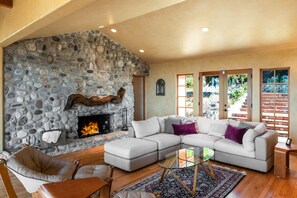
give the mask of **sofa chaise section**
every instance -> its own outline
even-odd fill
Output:
[[[274,131],[268,131],[262,135],[255,138],[255,151],[251,152],[244,151],[244,148],[237,148],[237,150],[225,149],[221,143],[221,142],[216,143],[215,148],[215,160],[218,161],[247,168],[255,170],[262,172],[267,172],[273,167],[274,159],[274,148],[277,143],[278,139],[277,133]],[[229,147],[225,145],[227,148]]]
[[[180,144],[181,140],[180,136],[178,136],[171,134],[163,133],[159,133],[154,135],[153,135],[143,138],[143,140],[147,140],[152,141],[157,143],[158,147],[158,160],[162,160],[166,157],[164,156],[169,153],[177,150],[180,149]]]
[[[119,168],[130,172],[151,164],[157,162],[158,158],[157,147],[158,149],[157,143],[155,142],[134,138],[125,138],[127,139],[118,140],[110,142],[104,145],[104,158],[105,162]]]

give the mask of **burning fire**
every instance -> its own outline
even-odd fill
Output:
[[[91,135],[97,133],[99,133],[99,130],[98,123],[94,122],[90,122],[88,125],[84,126],[82,130],[81,129],[82,136]]]

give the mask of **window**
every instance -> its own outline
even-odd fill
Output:
[[[267,123],[267,129],[277,131],[280,137],[287,137],[289,130],[289,69],[266,69],[261,71],[261,121]]]
[[[181,75],[177,75],[177,114],[181,116],[192,116],[193,114],[193,74],[183,74]]]
[[[214,119],[232,119],[242,121],[246,121],[251,120],[252,104],[251,106],[252,70],[250,69],[245,69],[243,70],[232,70],[209,72],[201,72],[199,77],[200,95],[200,115],[207,118]]]

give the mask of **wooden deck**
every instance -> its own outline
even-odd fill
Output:
[[[247,175],[242,180],[228,196],[229,198],[250,197],[297,197],[297,155],[291,153],[290,160],[290,165],[291,169],[287,179],[286,180],[278,178],[273,175],[273,169],[266,174],[238,167],[216,162],[212,163],[242,171],[246,171]],[[114,180],[112,188],[112,191],[115,191],[127,185],[135,182],[151,174],[161,170],[156,163],[154,164],[134,172],[130,173],[115,168],[114,175]],[[58,157],[62,159],[73,160],[80,160],[82,165],[89,164],[98,164],[103,163],[103,146],[93,148],[84,150],[58,156]],[[11,174],[10,174],[12,182],[18,197],[23,198],[32,197],[24,188],[17,178]],[[0,197],[6,197],[6,195],[2,181],[0,183]]]

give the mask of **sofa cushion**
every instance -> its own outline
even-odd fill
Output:
[[[178,124],[172,124],[174,130],[174,134],[177,135],[182,135],[197,134],[196,125],[196,123],[192,122],[194,123]]]
[[[251,152],[255,150],[255,138],[263,134],[267,131],[266,127],[264,123],[259,123],[254,129],[250,129],[244,134],[242,142],[244,147],[247,151]]]
[[[202,117],[199,117],[198,122],[198,129],[199,133],[209,133],[210,126],[211,126],[214,121],[214,120]]]
[[[246,128],[242,128],[231,126],[233,125],[228,125],[225,136],[225,138],[233,141],[237,143],[242,144],[242,141],[243,137],[247,130]]]
[[[267,130],[265,124],[264,123],[260,123],[253,129],[256,130],[259,134],[260,135],[264,134]]]
[[[181,140],[180,136],[178,136],[171,134],[164,133],[161,133],[157,134],[143,138],[144,140],[148,140],[151,141],[156,142],[158,146],[158,150],[162,150],[166,148],[167,148],[180,144]]]
[[[161,116],[157,117],[157,118],[159,122],[160,127],[160,131],[161,133],[165,132],[165,119],[169,118],[167,117],[169,116]]]
[[[251,152],[249,152],[244,148],[242,144],[240,144],[236,143],[231,140],[227,139],[222,139],[220,140],[215,142],[215,150],[231,154],[247,157],[251,158],[255,158],[255,151]]]
[[[207,134],[197,133],[199,134],[194,134],[183,136],[181,142],[184,144],[193,146],[206,147],[213,149],[214,149],[214,145],[216,141],[222,139],[216,136],[212,136]]]
[[[132,125],[134,129],[135,133],[135,137],[137,138],[141,138],[161,132],[160,131],[160,126],[158,120],[156,116],[153,117],[146,120],[140,121],[132,121]]]
[[[174,132],[172,125],[173,124],[180,124],[182,123],[182,119],[179,117],[167,117],[169,118],[165,119],[165,133],[173,134]]]
[[[242,141],[242,143],[245,149],[249,152],[251,152],[255,150],[255,139],[258,135],[259,137],[259,133],[253,129],[248,129],[246,133],[244,135]]]
[[[127,138],[119,140],[118,140],[106,143],[104,146],[104,151],[111,154],[127,159],[131,159],[139,157],[147,154],[156,151],[158,146],[156,142],[148,141],[143,139],[131,138]]]
[[[207,134],[223,138],[225,137],[226,129],[227,131],[228,122],[225,120],[217,120],[215,121],[211,124],[211,125],[209,129],[209,133]]]

